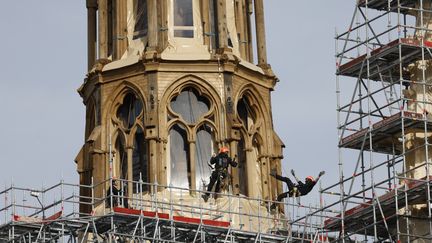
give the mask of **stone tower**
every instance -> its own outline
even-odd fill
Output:
[[[231,170],[233,193],[263,199],[273,199],[283,188],[269,177],[270,169],[276,169],[280,175],[283,144],[274,131],[271,109],[271,94],[278,80],[267,63],[264,20],[263,0],[87,0],[88,22],[88,74],[78,91],[86,107],[85,142],[76,159],[81,184],[101,183],[111,176],[137,182],[140,178],[145,182],[202,190],[211,173],[207,161],[222,146],[228,146],[232,157],[236,156],[240,166]],[[109,183],[105,182],[105,189],[98,187],[94,194],[101,196]],[[133,194],[135,189],[130,182],[127,186],[127,195]],[[80,195],[89,196],[90,191],[82,188]],[[81,210],[89,210],[82,206]]]
[[[432,117],[432,104],[431,106],[432,94],[431,86],[432,80],[432,61],[429,57],[425,55],[424,60],[419,60],[410,64],[408,67],[411,82],[408,88],[403,91],[404,95],[407,100],[408,110],[413,112],[426,114],[429,121]],[[405,158],[405,165],[406,177],[419,180],[424,180],[431,177],[430,165],[432,156],[430,144],[424,141],[430,141],[432,135],[429,130],[426,134],[424,131],[407,131],[405,137],[405,151],[407,151]],[[426,222],[423,217],[428,215],[428,208],[427,204],[412,203],[409,207],[401,209],[401,213],[410,214],[415,217],[409,220],[408,226],[406,220],[402,220],[400,225],[401,231],[406,234],[421,235],[426,235],[430,234],[431,224]],[[416,18],[416,26],[418,29],[412,39],[432,43],[432,36],[430,32],[425,30],[432,30],[432,3],[429,1],[418,1],[415,5],[415,9],[421,9],[421,11],[412,11],[412,15]],[[421,239],[411,240],[413,242],[427,242],[430,240]],[[410,237],[403,235],[402,241],[410,241]],[[410,183],[409,179],[400,183]]]

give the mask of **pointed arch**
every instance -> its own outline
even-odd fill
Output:
[[[246,161],[242,164],[239,165],[239,180],[244,180],[243,181],[243,186],[241,181],[240,182],[239,192],[242,194],[247,193],[248,196],[255,196],[262,195],[266,181],[263,170],[266,165],[263,157],[267,154],[271,147],[272,142],[264,131],[268,131],[272,127],[270,114],[258,90],[252,84],[248,84],[241,87],[235,98],[236,111],[235,114],[240,126],[238,129],[241,133],[241,137],[238,144],[239,158],[245,157]],[[243,149],[247,150],[244,152],[240,151]],[[252,178],[260,178],[257,180]]]
[[[239,88],[239,91],[235,97],[236,105],[237,106],[238,101],[243,97],[247,97],[250,102],[251,102],[251,106],[257,111],[257,114],[261,114],[264,121],[269,121],[270,119],[269,114],[270,114],[267,108],[264,104],[266,104],[266,103],[260,94],[260,92],[251,84],[246,84]]]
[[[264,104],[268,104],[264,100],[255,86],[251,84],[247,84],[240,87],[239,91],[235,97],[235,102],[236,108],[239,101],[245,96],[250,103],[251,109],[255,111],[256,117],[255,126],[251,127],[252,131],[248,131],[254,133],[259,130],[264,131],[274,130],[272,128],[272,118],[267,106]],[[267,153],[272,150],[273,144],[273,134],[262,134],[262,148],[261,153]],[[237,109],[236,111],[236,117],[238,117]]]
[[[143,114],[146,114],[147,106],[148,102],[146,98],[143,94],[144,94],[143,90],[141,90],[141,88],[130,82],[125,80],[117,86],[117,87],[112,94],[113,94],[106,102],[106,107],[108,107],[105,112],[102,116],[104,120],[109,120],[111,115],[115,113],[119,105],[123,104],[123,99],[125,95],[129,92],[132,92],[136,97],[142,101],[143,105]]]
[[[166,138],[167,142],[166,162],[169,167],[168,176],[170,183],[193,189],[204,189],[203,182],[210,175],[207,162],[215,150],[216,144],[220,139],[221,134],[218,130],[220,122],[220,112],[222,108],[220,97],[218,93],[210,83],[195,75],[186,75],[179,78],[167,87],[159,103],[161,113],[161,117],[165,117],[160,126],[167,127],[166,131],[161,131],[161,137]]]
[[[217,127],[219,127],[220,114],[223,109],[222,108],[221,98],[219,94],[213,86],[207,81],[198,76],[189,74],[178,78],[168,86],[163,94],[159,103],[159,111],[161,111],[162,117],[167,117],[168,112],[172,112],[171,108],[165,106],[170,103],[171,99],[180,93],[184,88],[189,87],[196,89],[199,95],[202,95],[209,99],[211,105],[209,109],[215,117],[214,119]],[[167,133],[161,130],[161,137],[167,137]]]
[[[109,98],[107,102],[107,108],[103,117],[107,122],[108,130],[113,138],[115,150],[114,163],[114,174],[120,178],[128,180],[127,187],[128,196],[132,198],[132,193],[138,193],[137,188],[132,181],[136,183],[141,180],[146,183],[150,181],[149,173],[150,169],[149,163],[148,142],[146,141],[145,124],[146,101],[141,89],[135,85],[127,81],[123,81],[113,93],[114,95]],[[147,191],[148,187],[143,187],[143,191]]]

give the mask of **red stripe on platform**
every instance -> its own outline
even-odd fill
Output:
[[[230,222],[224,221],[220,221],[204,219],[203,222],[206,225],[218,227],[223,227],[228,228],[230,226]]]
[[[230,223],[226,221],[222,221],[206,219],[203,219],[202,222],[205,225],[219,227],[229,227],[230,225]],[[202,221],[198,218],[194,218],[181,216],[173,216],[173,220],[176,221],[185,223],[196,224],[200,224],[201,222]]]
[[[62,213],[62,211],[60,211],[51,216],[45,219],[44,221],[52,221],[57,219],[61,217]]]
[[[113,208],[114,212],[118,213],[134,215],[141,215],[148,217],[156,217],[156,212],[140,210],[125,208],[117,207],[115,207]]]

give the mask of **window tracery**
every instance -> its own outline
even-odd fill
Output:
[[[114,125],[117,134],[115,142],[115,150],[114,163],[115,175],[122,179],[131,180],[138,182],[141,178],[143,182],[149,182],[148,145],[145,136],[143,120],[144,115],[142,102],[133,92],[127,92],[123,97],[121,102],[116,109],[113,119]],[[136,192],[136,187],[127,189]]]
[[[191,188],[193,183],[196,189],[204,189],[204,184],[208,183],[208,180],[211,172],[208,164],[208,160],[214,152],[216,145],[215,141],[214,116],[214,108],[209,98],[202,94],[196,89],[192,87],[185,87],[176,95],[170,100],[167,118],[172,124],[169,133],[169,159],[171,167],[170,170],[170,184],[186,188]],[[195,171],[191,170],[195,167]]]

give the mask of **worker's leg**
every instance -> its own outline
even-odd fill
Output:
[[[209,196],[211,191],[212,191],[214,185],[217,180],[217,173],[214,171],[213,170],[211,177],[210,176],[210,181],[207,188],[207,192],[206,195]]]
[[[289,178],[285,178],[288,180],[285,181],[288,187],[288,191],[292,191],[294,189],[295,185]]]
[[[211,176],[210,177],[210,181],[207,188],[207,192],[206,193],[202,195],[202,199],[203,198],[205,202],[207,202],[211,191],[212,191],[214,185],[217,180],[217,173],[214,171],[213,171]]]
[[[221,192],[220,191],[221,184],[221,180],[222,179],[218,178],[217,179],[215,190],[215,193],[217,193]],[[215,198],[218,196],[215,194]]]
[[[285,198],[288,197],[289,193],[290,192],[286,192],[279,194],[277,197],[277,201],[280,202]],[[275,203],[273,203],[270,208],[271,210],[275,210],[277,206],[277,204]]]
[[[277,201],[281,202],[284,198],[288,197],[289,193],[290,192],[283,192],[285,193],[281,193],[279,196],[278,194]]]

